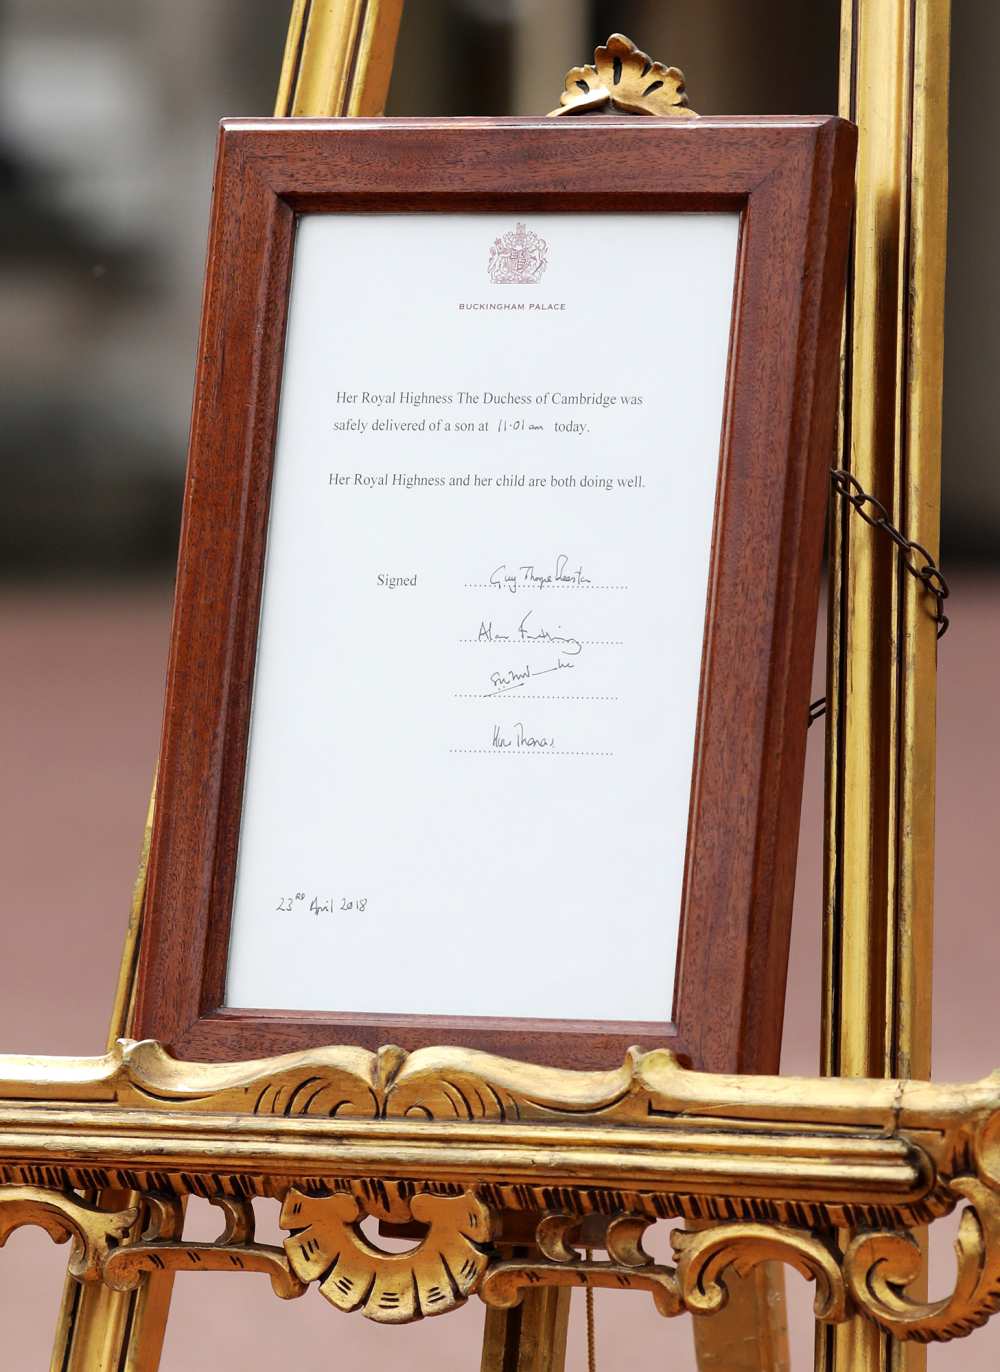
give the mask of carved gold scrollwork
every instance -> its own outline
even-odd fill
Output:
[[[910,1235],[891,1231],[860,1234],[852,1240],[845,1255],[844,1270],[851,1293],[861,1310],[898,1338],[923,1342],[944,1341],[963,1336],[984,1324],[1000,1307],[1000,1210],[997,1192],[973,1177],[960,1177],[951,1182],[951,1190],[970,1202],[961,1217],[955,1243],[958,1270],[956,1284],[951,1296],[936,1302],[918,1302],[907,1297],[906,1288],[922,1274],[923,1259],[920,1247]]]
[[[492,1265],[479,1292],[486,1304],[505,1307],[517,1304],[526,1288],[543,1284],[649,1290],[661,1315],[674,1316],[686,1311],[705,1315],[719,1312],[728,1301],[727,1272],[743,1277],[758,1263],[775,1260],[785,1262],[818,1285],[815,1306],[817,1319],[836,1323],[847,1318],[847,1294],[838,1251],[825,1241],[801,1231],[755,1223],[724,1224],[696,1232],[677,1232],[672,1236],[678,1268],[657,1265],[642,1247],[642,1236],[652,1222],[641,1216],[620,1215],[611,1219],[606,1230],[607,1263],[584,1260],[571,1241],[580,1219],[572,1215],[549,1213],[539,1221],[535,1238],[544,1260],[510,1259]]]
[[[291,1232],[284,1245],[292,1270],[303,1282],[319,1281],[322,1295],[343,1312],[361,1310],[366,1317],[381,1323],[400,1324],[449,1311],[465,1302],[488,1266],[493,1225],[490,1210],[470,1191],[456,1196],[419,1193],[410,1198],[409,1211],[413,1220],[428,1227],[424,1238],[409,1251],[388,1253],[371,1244],[359,1228],[364,1211],[353,1195],[308,1196],[294,1189],[287,1194],[281,1213],[281,1226]]]
[[[73,1240],[68,1267],[71,1275],[82,1282],[99,1279],[105,1257],[124,1239],[137,1220],[139,1211],[132,1208],[120,1211],[103,1210],[70,1194],[33,1186],[0,1186],[0,1248],[15,1229],[28,1225],[42,1227],[57,1244]]]
[[[775,1260],[791,1266],[803,1276],[816,1282],[815,1315],[821,1321],[835,1323],[847,1318],[847,1296],[837,1250],[820,1238],[785,1227],[751,1223],[733,1223],[693,1232],[683,1231],[673,1233],[672,1242],[678,1260],[677,1273],[683,1304],[694,1313],[709,1314],[721,1310],[729,1299],[725,1279],[729,1270],[742,1279],[759,1263]]]
[[[384,1046],[375,1053],[343,1046],[316,1049],[265,1062],[202,1065],[176,1062],[157,1042],[120,1042],[115,1051],[115,1083],[120,1104],[147,1106],[157,1102],[179,1111],[217,1111],[288,1118],[441,1120],[504,1124],[529,1120],[573,1119],[585,1114],[617,1121],[647,1119],[652,1084],[668,1085],[684,1071],[670,1050],[629,1051],[619,1067],[601,1071],[569,1073],[467,1050],[425,1048],[410,1054],[395,1046]]]
[[[514,1259],[503,1260],[490,1267],[478,1292],[486,1304],[504,1309],[517,1305],[528,1288],[541,1285],[577,1286],[623,1290],[642,1290],[650,1293],[660,1314],[668,1317],[680,1314],[684,1310],[674,1269],[657,1265],[641,1248],[641,1236],[652,1222],[644,1217],[617,1216],[608,1224],[606,1240],[609,1261],[603,1262],[586,1259],[570,1244],[571,1232],[579,1226],[579,1217],[551,1212],[541,1218],[536,1230],[536,1241],[545,1261]]]
[[[624,35],[616,33],[609,38],[607,44],[596,48],[594,63],[571,69],[567,74],[559,108],[550,112],[552,116],[593,113],[612,107],[625,113],[691,117],[696,113],[688,107],[683,71],[654,61]]]
[[[293,1272],[282,1248],[254,1243],[254,1218],[251,1202],[238,1198],[217,1196],[211,1200],[225,1215],[225,1229],[217,1241],[210,1243],[185,1243],[182,1238],[183,1214],[177,1197],[147,1197],[149,1224],[145,1233],[137,1242],[111,1252],[103,1262],[103,1277],[106,1284],[120,1291],[136,1289],[144,1273],[155,1271],[187,1271],[260,1272],[269,1276],[274,1293],[285,1300],[303,1295],[306,1287]]]
[[[641,1247],[642,1234],[651,1222],[644,1216],[619,1215],[608,1222],[606,1240],[609,1262],[585,1261],[571,1242],[580,1224],[579,1216],[551,1212],[540,1219],[534,1237],[543,1259],[508,1259],[490,1266],[479,1293],[489,1305],[508,1307],[518,1303],[525,1289],[544,1284],[650,1290],[661,1314],[671,1316],[686,1311],[706,1316],[722,1310],[728,1301],[727,1275],[743,1278],[760,1262],[781,1261],[816,1283],[815,1314],[822,1323],[842,1323],[856,1308],[899,1339],[926,1342],[961,1338],[984,1324],[1000,1307],[1000,1194],[989,1184],[966,1175],[951,1182],[952,1192],[970,1203],[961,1218],[957,1240],[958,1276],[952,1295],[935,1303],[910,1300],[905,1289],[921,1275],[924,1257],[914,1237],[903,1231],[871,1231],[855,1236],[843,1255],[829,1236],[773,1224],[736,1222],[672,1234],[677,1269],[656,1265]]]
[[[510,1259],[491,1267],[483,1281],[479,1294],[487,1305],[507,1309],[519,1303],[525,1290],[535,1286],[548,1285],[646,1291],[651,1294],[659,1314],[669,1317],[682,1313],[683,1307],[678,1294],[675,1276],[672,1269],[654,1265],[641,1269],[626,1268],[618,1264],[579,1260],[566,1264],[543,1263]]]

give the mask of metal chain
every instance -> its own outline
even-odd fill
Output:
[[[922,544],[903,535],[891,520],[887,509],[877,498],[865,491],[857,480],[845,469],[831,469],[832,488],[846,499],[870,526],[884,530],[902,553],[902,565],[934,600],[932,616],[938,627],[937,638],[943,637],[949,626],[949,619],[945,611],[944,603],[950,593],[949,587],[934,558]],[[871,507],[873,514],[866,512],[865,505]]]
[[[926,548],[915,540],[908,539],[893,523],[885,506],[874,496],[867,492],[850,472],[841,468],[833,468],[830,473],[832,489],[846,500],[866,523],[885,532],[900,551],[902,567],[921,584],[924,591],[933,598],[932,618],[937,625],[937,639],[941,639],[947,631],[950,621],[943,605],[950,593],[949,586],[935,560]],[[808,728],[826,713],[826,698],[822,697],[810,704],[808,715]]]

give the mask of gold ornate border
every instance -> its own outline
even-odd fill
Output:
[[[646,1290],[664,1315],[713,1313],[726,1305],[728,1279],[767,1261],[781,1260],[817,1283],[816,1318],[835,1325],[859,1313],[899,1338],[923,1341],[959,1337],[981,1324],[1000,1306],[1000,1073],[962,1087],[900,1081],[719,1076],[685,1070],[668,1051],[630,1052],[619,1069],[601,1072],[558,1071],[458,1048],[365,1050],[335,1046],[242,1064],[180,1063],[156,1043],[122,1041],[106,1056],[88,1059],[0,1058],[0,1243],[17,1224],[39,1223],[57,1238],[77,1237],[73,1277],[131,1290],[145,1271],[240,1270],[264,1271],[281,1297],[296,1296],[313,1280],[333,1305],[394,1324],[450,1310],[476,1291],[492,1306],[507,1308],[532,1287],[576,1285]],[[957,1283],[950,1297],[929,1304],[906,1294],[919,1273],[919,1251],[906,1231],[965,1205],[959,1231]],[[187,1193],[210,1198],[226,1213],[225,1231],[215,1244],[184,1244],[180,1203]],[[654,1264],[641,1247],[642,1233],[657,1221],[678,1218],[695,1223],[674,1233],[676,1266]],[[249,1197],[280,1199],[283,1250],[255,1243]],[[403,1254],[383,1252],[360,1228],[367,1217],[417,1233],[417,1245]],[[132,1193],[143,1209],[144,1233],[136,1233],[136,1209],[96,1211],[74,1192]],[[582,1247],[606,1251],[606,1261],[582,1256]]]

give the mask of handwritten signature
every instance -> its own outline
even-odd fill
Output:
[[[554,746],[554,738],[529,734],[522,722],[516,722],[510,728],[509,734],[501,724],[494,725],[492,740],[492,747],[497,749],[516,748],[550,748]]]
[[[567,554],[558,554],[552,571],[539,568],[534,564],[524,564],[510,571],[507,564],[500,564],[490,575],[489,586],[515,595],[518,590],[539,589],[552,585],[583,586],[591,584],[591,579],[584,574],[582,563],[572,570]]]
[[[522,618],[513,633],[505,633],[495,630],[492,619],[481,621],[477,638],[478,642],[539,643],[559,645],[559,651],[565,656],[577,656],[582,650],[582,642],[575,637],[552,632],[545,627],[537,628],[532,620],[534,612],[529,610]]]
[[[573,668],[575,663],[558,660],[553,666],[542,669],[533,669],[526,663],[523,669],[511,669],[505,672],[493,672],[489,678],[495,690],[487,694],[498,695],[524,686],[529,680],[555,672]]]

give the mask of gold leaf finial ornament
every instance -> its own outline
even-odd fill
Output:
[[[655,62],[626,36],[616,33],[595,50],[594,64],[573,68],[567,73],[559,107],[550,112],[550,117],[565,115],[617,111],[628,114],[695,117],[697,113],[688,107],[684,74],[680,69]]]

